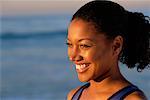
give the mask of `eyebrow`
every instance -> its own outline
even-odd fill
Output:
[[[77,41],[80,42],[84,40],[88,40],[94,42],[92,39],[86,38],[84,38]],[[69,38],[65,39],[70,41],[70,39]]]

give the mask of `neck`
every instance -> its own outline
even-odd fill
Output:
[[[109,89],[116,88],[116,85],[118,87],[122,87],[124,83],[124,86],[126,84],[127,86],[128,83],[125,79],[120,72],[119,67],[117,66],[115,67],[111,67],[114,69],[110,69],[110,70],[106,72],[101,76],[95,80],[90,80],[90,85],[89,90],[97,92],[95,91],[108,91]]]

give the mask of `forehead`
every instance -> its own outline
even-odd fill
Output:
[[[90,32],[95,33],[96,33],[96,31],[93,24],[82,20],[80,19],[74,19],[70,24],[68,30],[68,35],[71,35],[76,32],[77,33],[87,33],[89,36],[89,33],[92,33]]]
[[[68,28],[68,39],[71,40],[77,39],[88,38],[94,40],[98,40],[102,38],[105,38],[104,33],[100,32],[102,33],[96,31],[95,27],[94,27],[93,23],[84,21],[85,20],[78,19],[74,19],[70,24]]]

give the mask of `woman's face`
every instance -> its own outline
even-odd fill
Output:
[[[68,30],[68,36],[67,40],[68,50],[68,55],[70,59],[75,65],[79,80],[82,82],[86,82],[92,80],[97,80],[102,77],[104,77],[107,73],[108,75],[111,68],[113,58],[112,55],[112,45],[110,41],[108,40],[104,34],[105,33],[97,33],[94,27],[91,23],[83,21],[84,20],[78,19],[79,20],[75,19],[70,23]]]

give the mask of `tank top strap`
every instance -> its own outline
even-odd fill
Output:
[[[129,86],[128,86],[120,90],[111,96],[108,100],[122,100],[127,96],[132,93],[136,91],[141,91],[139,92],[143,93],[137,86],[131,85]]]
[[[120,90],[115,93],[110,97],[109,96],[108,100],[122,100],[127,96],[132,93],[136,91],[138,91],[142,93],[143,93],[138,87],[133,85],[130,85]],[[84,85],[79,88],[72,97],[72,99],[70,100],[79,100],[82,93],[84,89],[90,86],[90,83],[88,83]]]
[[[86,84],[82,86],[76,91],[71,100],[79,100],[80,97],[82,93],[85,88],[89,87],[90,83],[86,83]]]

